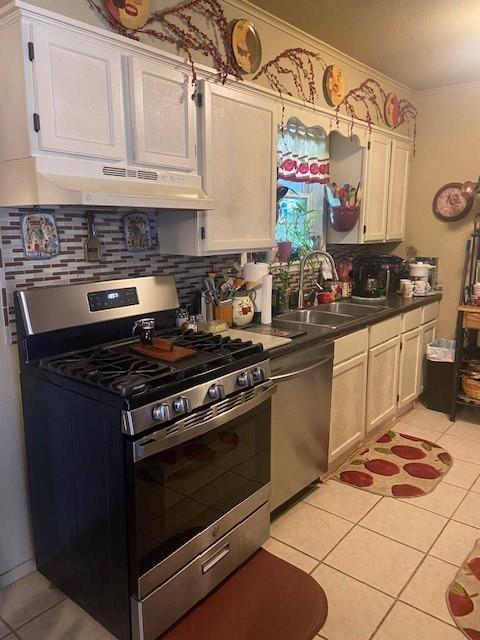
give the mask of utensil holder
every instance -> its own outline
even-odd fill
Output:
[[[226,323],[229,328],[231,328],[233,324],[233,309],[232,300],[221,303],[215,307],[215,320],[222,320]]]

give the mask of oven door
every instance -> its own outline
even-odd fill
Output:
[[[269,382],[222,401],[197,414],[193,414],[131,444],[134,463],[134,558],[138,580],[138,593],[132,594],[141,600],[268,501],[270,496],[271,397],[277,388]]]

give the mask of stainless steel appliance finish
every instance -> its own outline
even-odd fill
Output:
[[[272,381],[277,382],[278,390],[272,401],[272,425],[271,510],[275,509],[291,498],[327,471],[328,463],[329,430],[333,358],[333,343],[317,347],[309,347],[277,359],[272,362],[273,372]]]
[[[279,321],[285,322],[309,324],[317,326],[325,326],[331,328],[335,328],[342,324],[350,322],[354,319],[354,315],[343,313],[336,313],[324,311],[317,309],[299,309],[278,315],[277,317]]]
[[[176,309],[179,305],[174,276],[151,276],[141,278],[84,283],[72,285],[36,288],[35,287],[18,292],[18,299],[26,334],[30,336],[57,330],[83,326],[91,324],[161,311]],[[108,293],[112,296],[109,308],[95,308],[95,303],[91,303],[91,297],[99,292],[105,293],[108,301]],[[128,292],[129,298],[126,305],[115,306],[122,292]]]
[[[179,302],[173,277],[162,277],[91,283],[18,292],[17,305],[25,422],[34,531],[39,569],[57,586],[85,608],[121,640],[136,638],[153,640],[257,550],[268,537],[271,452],[271,404],[277,385],[271,379],[270,361],[261,344],[242,339],[176,329],[172,310]],[[147,317],[155,318],[156,336],[192,350],[191,358],[171,363],[133,353],[132,324]],[[94,588],[87,576],[99,575]]]
[[[188,429],[189,437],[194,437],[191,429],[219,414],[232,400],[227,399],[204,412],[198,413],[193,412],[244,389],[253,388],[255,384],[260,384],[268,379],[271,373],[269,360],[266,360],[251,367],[218,378],[184,391],[180,396],[176,394],[162,399],[159,403],[155,402],[130,411],[124,411],[122,415],[122,429],[124,433],[134,435],[177,418],[178,420],[161,432],[162,438],[167,439]],[[235,396],[236,402],[240,403],[247,399],[245,393]],[[181,417],[194,413],[189,417],[180,420]],[[255,388],[259,390],[264,388],[260,386]]]
[[[204,597],[238,566],[246,560],[265,542],[269,534],[269,507],[266,503],[214,544],[209,549],[189,563],[178,573],[159,588],[140,601],[133,597],[131,601],[133,640],[154,640],[185,613],[196,603]],[[212,626],[216,621],[212,620]]]

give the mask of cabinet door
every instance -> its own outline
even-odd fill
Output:
[[[386,236],[389,184],[389,178],[391,151],[391,139],[374,131],[366,155],[366,172],[363,209],[364,233],[364,241],[384,241]]]
[[[400,337],[397,336],[369,350],[367,393],[367,433],[395,414],[397,402],[398,370],[400,349]]]
[[[129,60],[129,73],[131,92],[131,107],[133,123],[133,149],[135,163],[192,171],[196,168],[196,138],[195,105],[192,96],[191,76],[180,71],[171,69],[160,63],[140,59],[132,56]]]
[[[404,236],[406,213],[408,182],[410,154],[410,146],[408,142],[394,140],[392,143],[392,152],[390,174],[387,225],[386,240],[402,240]]]
[[[33,40],[35,45],[34,72],[35,94],[38,113],[40,117],[39,146],[44,150],[93,156],[109,159],[126,159],[122,69],[121,53],[113,47],[102,45],[83,36],[35,25],[33,29]]]
[[[420,384],[420,372],[422,356],[423,338],[422,327],[419,327],[407,333],[401,335],[400,371],[398,399],[398,407],[400,408],[414,401],[418,395]]]
[[[224,250],[250,250],[271,248],[275,243],[277,115],[275,103],[249,94],[243,90],[239,90],[211,83],[203,82],[200,89],[203,97],[202,119],[203,147],[203,173],[206,191],[215,200],[215,210],[207,215],[204,247],[207,252],[220,252]]]
[[[421,363],[419,379],[419,395],[424,389],[424,384],[426,376],[426,369],[427,363],[426,358],[427,348],[428,344],[434,341],[436,337],[437,327],[437,320],[427,323],[421,327],[422,333],[422,342]]]
[[[366,401],[368,354],[364,353],[334,367],[333,372],[332,395],[329,446],[329,464],[339,456],[353,449],[357,443],[363,439],[365,432],[365,417]]]

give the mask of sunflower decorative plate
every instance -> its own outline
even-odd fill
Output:
[[[234,22],[232,27],[231,44],[234,58],[237,65],[241,72],[249,74],[255,73],[258,69],[260,65],[262,56],[262,48],[260,38],[253,24],[247,20],[243,19],[239,19]]]
[[[338,106],[343,100],[345,93],[343,70],[337,65],[330,65],[325,69],[323,77],[323,86],[324,96],[327,102],[331,106]]]

